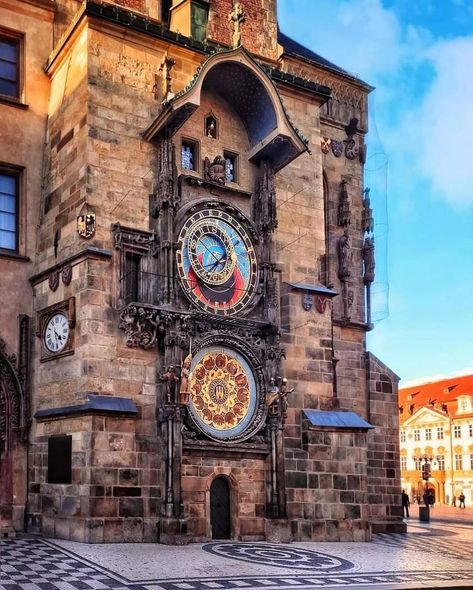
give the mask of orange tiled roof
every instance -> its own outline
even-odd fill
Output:
[[[399,392],[399,406],[403,408],[403,414],[409,414],[408,409],[412,405],[417,409],[424,406],[432,406],[435,402],[435,406],[440,407],[444,404],[449,413],[455,413],[457,409],[457,398],[462,395],[469,395],[473,396],[473,375],[467,375],[443,380],[400,389]]]

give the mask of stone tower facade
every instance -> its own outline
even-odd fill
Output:
[[[370,540],[372,530],[402,530],[398,456],[397,377],[366,349],[366,333],[370,328],[370,287],[374,277],[373,220],[363,176],[368,95],[371,87],[283,35],[277,27],[276,0],[185,0],[172,2],[149,0],[21,0],[2,2],[0,38],[11,50],[19,81],[0,100],[2,142],[0,164],[2,191],[15,204],[15,244],[4,241],[0,253],[5,319],[0,326],[0,530],[9,535],[26,528],[50,536],[92,543],[134,541],[181,543],[218,538],[289,540]],[[6,212],[0,212],[0,229],[6,236]],[[31,39],[44,36],[39,56]]]

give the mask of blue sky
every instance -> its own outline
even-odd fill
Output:
[[[369,155],[386,154],[388,166],[371,175],[373,203],[378,210],[378,232],[384,223],[382,184],[387,177],[388,234],[386,254],[379,238],[378,277],[389,284],[389,316],[378,323],[368,339],[368,347],[401,377],[401,386],[412,380],[461,372],[473,373],[473,148],[473,0],[278,0],[278,18],[282,32],[377,87],[370,99]]]

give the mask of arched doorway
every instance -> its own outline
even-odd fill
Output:
[[[212,539],[231,539],[230,501],[230,487],[227,478],[223,477],[218,477],[213,480],[210,489],[210,513],[211,533]]]
[[[19,531],[23,529],[23,519],[22,515],[26,501],[26,447],[24,443],[26,434],[26,409],[23,393],[17,373],[16,358],[5,353],[5,343],[0,338],[0,535],[4,536],[13,530]]]

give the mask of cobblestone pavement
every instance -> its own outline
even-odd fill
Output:
[[[296,543],[289,545],[274,545],[262,542],[244,543],[232,541],[173,547],[156,544],[128,544],[88,545],[64,541],[26,537],[0,540],[0,590],[236,590],[331,587],[336,588],[406,588],[473,587],[473,527],[462,524],[436,525],[410,522],[408,535],[376,535],[373,543]]]

